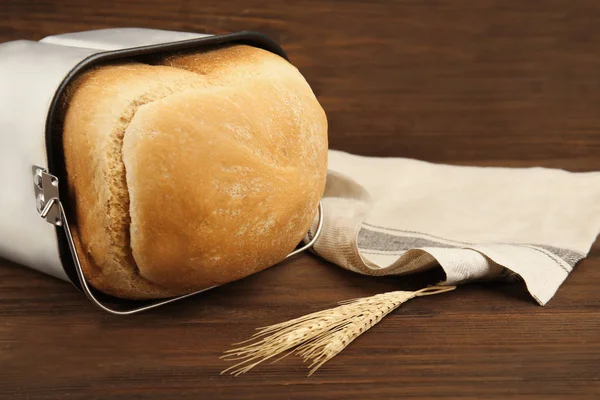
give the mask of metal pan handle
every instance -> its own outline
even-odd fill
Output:
[[[149,302],[143,305],[127,306],[116,308],[112,305],[99,299],[85,279],[80,260],[63,205],[59,198],[58,185],[58,178],[50,174],[43,168],[35,166],[33,168],[37,210],[40,216],[53,225],[63,228],[73,260],[78,280],[84,293],[89,300],[98,307],[107,312],[114,315],[129,315],[134,314],[168,304],[200,293],[216,287],[214,286],[183,295]],[[323,225],[324,215],[322,202],[319,202],[317,227],[314,235],[308,243],[285,256],[284,260],[312,248],[321,234]]]

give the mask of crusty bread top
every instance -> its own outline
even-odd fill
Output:
[[[82,75],[74,86],[65,119],[63,139],[69,186],[74,196],[77,228],[86,275],[96,288],[121,297],[139,298],[162,297],[187,292],[240,278],[276,263],[298,243],[309,227],[324,187],[326,168],[326,118],[308,85],[296,69],[280,57],[262,50],[246,46],[233,46],[195,54],[173,56],[161,61],[168,66],[152,66],[134,63],[99,68]]]

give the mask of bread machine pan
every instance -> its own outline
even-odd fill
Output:
[[[136,28],[116,28],[50,36],[38,41],[19,40],[0,44],[0,181],[4,185],[0,198],[0,256],[15,262],[72,283],[79,289],[97,306],[112,314],[127,315],[160,306],[204,291],[210,288],[182,296],[155,301],[133,301],[114,298],[101,293],[90,287],[84,279],[67,218],[68,205],[60,201],[67,198],[65,179],[65,169],[62,148],[62,128],[58,123],[58,102],[64,90],[78,74],[101,63],[183,50],[200,49],[204,46],[235,43],[259,47],[287,58],[282,49],[273,41],[262,34],[246,31],[231,34],[215,35]],[[319,204],[319,221],[317,230],[310,242],[289,254],[286,258],[312,247],[320,233],[323,219],[322,206]]]

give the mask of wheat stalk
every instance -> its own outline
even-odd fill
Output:
[[[456,289],[452,286],[434,286],[415,291],[395,291],[364,298],[342,301],[338,307],[314,313],[282,323],[260,328],[249,340],[233,345],[249,344],[226,351],[221,358],[239,362],[221,372],[229,372],[237,376],[248,371],[263,362],[279,356],[273,363],[294,352],[310,364],[309,377],[325,363],[338,354],[355,339],[405,302],[415,297],[437,294]]]

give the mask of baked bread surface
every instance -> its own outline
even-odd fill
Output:
[[[100,67],[81,75],[69,90],[63,133],[64,150],[74,223],[73,228],[85,275],[92,285],[101,291],[123,298],[158,298],[181,294],[242,278],[277,263],[299,243],[313,220],[325,184],[327,160],[327,123],[325,115],[309,86],[297,69],[279,56],[254,47],[237,45],[191,54],[175,55],[160,60],[160,65],[133,63]]]

